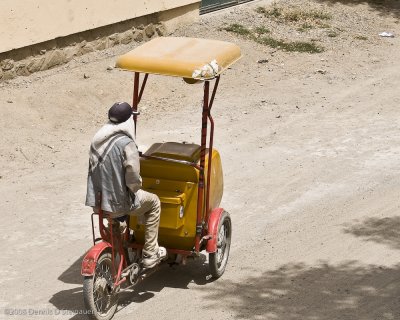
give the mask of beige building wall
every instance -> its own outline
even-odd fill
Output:
[[[43,42],[60,37],[62,37],[96,28],[109,25],[154,13],[161,12],[200,2],[200,0],[22,0],[0,0],[0,53],[24,47]]]

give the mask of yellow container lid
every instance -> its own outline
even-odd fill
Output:
[[[148,42],[119,57],[116,63],[116,67],[126,70],[147,73],[181,77],[189,79],[202,80],[212,79],[221,73],[234,63],[241,58],[241,52],[239,47],[232,43],[222,41],[205,39],[180,37],[159,37]]]
[[[179,160],[183,160],[193,162],[198,162],[200,155],[200,146],[196,144],[187,144],[172,142],[166,142],[164,143],[156,143],[151,146],[145,153],[145,155],[150,156],[155,156],[173,159]]]

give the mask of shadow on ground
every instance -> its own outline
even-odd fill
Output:
[[[208,283],[207,277],[209,273],[205,255],[201,255],[200,258],[193,261],[189,260],[186,266],[178,265],[170,266],[166,264],[160,267],[160,269],[135,287],[135,291],[121,292],[119,296],[119,305],[117,313],[128,306],[133,303],[141,303],[155,296],[155,292],[159,292],[166,287],[173,288],[188,289],[188,284],[193,283],[200,285],[204,285]],[[83,256],[76,261],[65,271],[61,274],[58,280],[68,284],[80,284],[76,288],[65,290],[55,293],[49,301],[59,310],[65,311],[72,315],[70,319],[77,320],[88,319],[82,313],[85,309],[83,302],[83,293],[82,288],[83,278],[80,273]]]
[[[85,253],[78,259],[66,270],[58,277],[58,280],[68,284],[82,284],[81,267],[83,259],[86,253]]]
[[[355,261],[351,261],[337,265],[333,265],[323,262],[316,265],[295,264],[287,264],[276,270],[268,271],[256,276],[235,281],[216,282],[212,288],[213,292],[209,297],[210,301],[209,307],[231,310],[232,318],[240,319],[307,320],[352,320],[356,319],[373,320],[400,319],[400,264],[393,267],[386,267],[374,265],[365,265]],[[344,232],[366,240],[389,246],[394,249],[400,249],[400,216],[380,218],[369,218],[362,222],[345,227]]]
[[[365,239],[365,240],[387,245],[395,249],[400,249],[400,216],[394,216],[396,217],[374,218],[370,218],[361,223],[350,226],[345,228],[344,232]]]
[[[256,276],[235,281],[224,281],[218,282],[210,289],[212,293],[208,296],[209,302],[207,307],[228,310],[231,314],[231,318],[240,319],[307,320],[351,320],[358,319],[369,320],[400,319],[400,265],[393,268],[385,268],[373,265],[367,266],[354,262],[349,262],[338,265],[331,265],[324,263],[314,266],[302,264],[287,264],[276,270],[268,271]]]
[[[391,16],[395,18],[400,18],[400,0],[317,0],[322,3],[331,4],[340,3],[346,5],[354,6],[360,4],[366,4],[372,9],[378,11],[380,15],[385,16]]]

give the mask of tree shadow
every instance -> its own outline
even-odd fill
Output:
[[[400,249],[400,216],[394,216],[396,217],[374,218],[370,218],[361,223],[351,226],[347,227],[344,232],[363,238],[368,241],[372,241],[378,243],[387,245],[395,249]]]
[[[324,262],[314,266],[302,264],[287,264],[276,270],[264,272],[260,275],[236,281],[224,281],[216,282],[214,288],[209,288],[213,292],[207,297],[210,301],[208,307],[230,311],[232,318],[241,319],[306,320],[362,320],[400,319],[400,266],[388,268],[372,265],[361,265],[356,262],[352,261],[337,265],[330,265]]]
[[[208,283],[207,277],[209,273],[205,255],[201,254],[200,257],[193,261],[189,260],[186,265],[172,265],[164,264],[152,275],[140,283],[132,290],[120,293],[117,313],[126,307],[133,303],[141,303],[155,296],[154,292],[160,292],[164,287],[186,289],[190,283],[195,283],[198,285],[204,285]],[[73,320],[82,320],[88,317],[82,313],[85,311],[83,300],[83,292],[82,288],[83,278],[80,273],[81,269],[81,263],[84,255],[77,260],[65,271],[59,276],[58,280],[68,284],[80,284],[76,288],[65,290],[55,293],[49,302],[53,304],[58,310],[63,311],[59,314],[69,314]]]
[[[361,4],[366,4],[372,9],[378,11],[380,15],[385,16],[390,16],[396,18],[400,17],[400,0],[317,0],[320,2],[331,4],[340,3],[345,5],[354,6]]]
[[[351,226],[347,227],[344,231],[345,233],[349,233],[358,237],[364,238],[367,241],[372,241],[378,243],[387,245],[395,249],[400,249],[400,217],[387,217],[385,218],[370,218],[361,223]]]

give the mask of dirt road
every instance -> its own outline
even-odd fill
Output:
[[[225,275],[216,282],[208,282],[205,258],[174,269],[166,267],[142,284],[135,294],[123,294],[116,319],[215,319],[347,320],[400,319],[400,165],[400,30],[398,9],[365,4],[359,5],[325,2],[317,4],[333,16],[330,23],[338,35],[323,37],[323,29],[312,29],[306,37],[319,37],[323,52],[314,54],[280,51],[260,44],[247,37],[218,29],[238,21],[249,28],[252,22],[265,19],[255,10],[268,2],[258,1],[249,5],[202,17],[201,21],[173,35],[199,36],[234,41],[241,46],[244,58],[221,78],[220,91],[214,106],[214,117],[217,124],[216,145],[223,158],[225,185],[223,205],[232,215],[234,231],[230,259]],[[79,313],[83,309],[80,267],[82,256],[91,245],[90,211],[84,205],[89,140],[106,118],[106,111],[114,101],[131,100],[132,74],[106,69],[114,64],[115,56],[131,49],[132,44],[79,58],[63,67],[0,84],[0,187],[2,215],[0,230],[3,249],[0,259],[1,272],[0,319],[85,319]],[[153,142],[168,141],[199,142],[201,85],[189,86],[179,80],[150,77],[140,116],[138,142],[142,150]],[[377,35],[383,31],[394,32],[395,38],[382,38]],[[304,34],[288,30],[288,41]],[[5,310],[26,315],[4,315]]]

